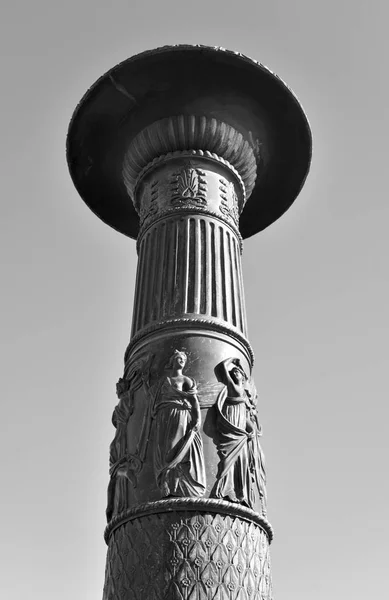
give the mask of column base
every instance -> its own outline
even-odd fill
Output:
[[[103,600],[272,600],[271,585],[269,545],[272,538],[272,529],[267,520],[251,510],[240,505],[211,499],[169,498],[158,502],[148,503],[126,511],[112,520],[106,529],[106,540],[108,544],[106,575]]]

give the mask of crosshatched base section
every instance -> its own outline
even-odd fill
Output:
[[[235,516],[188,511],[176,511],[169,513],[157,513],[128,521],[111,533],[109,544],[103,600],[272,600],[269,542],[266,532],[258,525]]]

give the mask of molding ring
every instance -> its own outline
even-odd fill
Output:
[[[166,218],[174,216],[185,216],[188,218],[199,215],[209,216],[218,220],[224,225],[229,227],[236,236],[239,242],[240,253],[242,256],[243,250],[243,239],[236,225],[231,221],[224,218],[220,215],[213,211],[208,210],[207,208],[197,207],[193,211],[182,207],[171,207],[156,215],[154,219],[150,218],[144,220],[140,228],[137,240],[137,251],[139,250],[139,246],[143,236],[150,228]]]
[[[264,530],[268,537],[270,543],[272,542],[274,535],[273,529],[270,523],[258,513],[248,508],[238,504],[228,502],[224,500],[213,499],[183,498],[170,498],[153,502],[144,503],[129,509],[112,518],[105,530],[104,534],[104,538],[108,546],[110,536],[119,527],[129,521],[146,516],[159,513],[178,511],[185,511],[208,512],[226,514],[235,516],[256,524]]]
[[[195,325],[197,327],[201,329],[210,329],[213,331],[220,332],[233,338],[245,347],[251,360],[251,370],[253,366],[255,358],[251,344],[249,342],[240,331],[235,330],[231,327],[210,319],[194,318],[184,318],[170,319],[151,324],[140,330],[133,336],[129,343],[125,352],[124,359],[126,363],[132,350],[141,339],[157,331],[172,328],[180,329]]]

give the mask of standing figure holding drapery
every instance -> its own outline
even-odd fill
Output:
[[[267,510],[266,476],[265,465],[265,457],[260,442],[260,438],[262,435],[262,427],[258,420],[257,401],[258,395],[254,384],[251,382],[250,392],[247,392],[249,400],[249,417],[253,428],[254,436],[248,440],[249,448],[249,457],[250,469],[253,485],[257,492],[260,499],[263,516],[266,516]]]
[[[216,377],[226,386],[218,395],[216,406],[216,422],[218,438],[217,444],[220,460],[216,483],[212,492],[212,496],[233,502],[237,502],[252,508],[255,500],[255,486],[260,496],[260,472],[263,471],[262,450],[258,453],[260,448],[258,438],[261,433],[261,429],[257,419],[255,405],[251,402],[248,390],[248,379],[239,360],[235,358],[228,358],[218,365],[215,370]]]
[[[154,425],[155,429],[154,446],[154,464],[156,480],[163,497],[196,497],[203,496],[205,491],[205,473],[203,447],[200,431],[201,418],[197,387],[195,380],[182,374],[188,359],[186,353],[181,351],[175,350],[167,366],[170,371],[169,375],[162,378],[159,382],[155,396],[154,409]]]

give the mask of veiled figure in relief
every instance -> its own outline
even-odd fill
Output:
[[[218,435],[218,440],[217,444],[220,460],[216,483],[212,492],[212,496],[233,502],[237,502],[252,508],[255,501],[255,488],[262,501],[263,494],[261,478],[265,478],[264,470],[263,455],[257,438],[261,435],[261,428],[258,422],[255,405],[248,389],[248,379],[238,359],[230,358],[217,365],[215,372],[217,377],[225,386],[218,396],[216,404],[216,424]]]
[[[106,513],[108,523],[114,515],[118,514],[127,508],[128,485],[130,478],[127,472],[127,423],[134,409],[133,396],[130,391],[130,381],[120,378],[116,386],[119,401],[113,412],[112,419],[112,423],[116,429],[114,438],[110,445],[109,455],[110,473],[110,480],[108,486],[108,497]]]
[[[127,446],[127,430],[128,422],[134,410],[134,393],[145,384],[145,375],[144,371],[146,360],[137,361],[133,364],[127,379],[120,378],[116,386],[116,390],[119,401],[112,414],[112,422],[116,430],[114,438],[110,445],[109,457],[110,473],[110,479],[108,487],[106,516],[108,522],[116,515],[127,509],[129,485],[137,487],[137,476],[142,467],[142,457],[136,454],[129,454]]]
[[[206,485],[203,446],[200,431],[201,418],[197,387],[195,380],[182,374],[188,359],[186,353],[175,350],[167,366],[171,374],[162,378],[158,385],[155,397],[154,408],[154,465],[156,480],[163,497],[198,497],[204,494]]]
[[[266,475],[264,454],[260,442],[260,438],[262,435],[262,427],[259,421],[257,407],[257,401],[258,395],[254,384],[252,384],[250,391],[246,390],[249,400],[249,405],[248,409],[250,421],[253,427],[253,431],[254,435],[248,440],[249,450],[249,454],[250,472],[253,486],[260,499],[262,511],[262,515],[266,516],[267,510]]]

